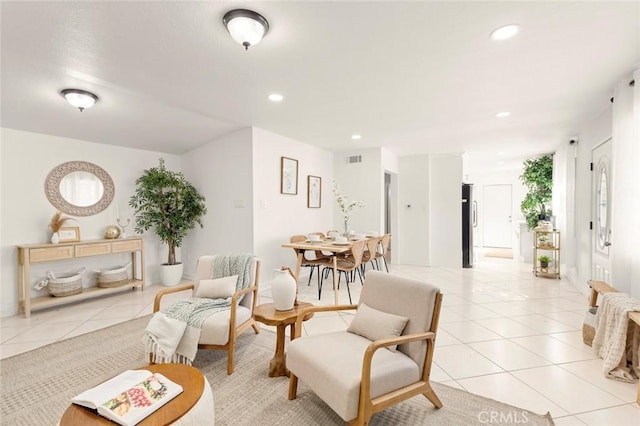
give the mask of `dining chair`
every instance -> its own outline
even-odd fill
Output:
[[[363,257],[361,267],[362,273],[365,274],[366,270],[366,264],[371,263],[372,269],[376,269],[375,259],[378,247],[380,243],[381,239],[380,237],[371,237],[366,240],[366,244],[367,250],[363,253]]]
[[[376,251],[375,260],[379,270],[380,268],[378,263],[378,259],[382,259],[387,272],[389,272],[388,265],[387,266],[386,256],[388,252],[390,244],[391,237],[392,233],[387,233],[381,237],[379,247],[378,245],[379,250]]]
[[[349,252],[350,256],[347,258],[337,258],[336,262],[338,275],[338,289],[339,287],[342,274],[344,273],[350,302],[352,301],[349,284],[355,280],[356,272],[359,276],[361,284],[363,283],[363,277],[360,268],[362,261],[366,240],[354,241]],[[327,259],[322,261],[322,265],[324,266],[323,272],[333,269],[333,259]],[[324,278],[324,274],[320,278],[318,290],[318,297],[321,298],[321,291]]]
[[[301,267],[307,267],[311,269],[308,281],[308,285],[310,285],[314,270],[318,269],[317,270],[318,285],[320,286],[320,267],[322,264],[322,260],[329,258],[320,251],[316,250],[311,252],[313,257],[308,257],[308,253],[311,251],[305,251],[303,254],[303,259]],[[304,242],[308,238],[304,235],[295,235],[290,237],[290,243]],[[297,258],[298,254],[296,249],[294,249]]]

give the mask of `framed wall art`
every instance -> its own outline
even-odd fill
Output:
[[[80,241],[80,227],[62,227],[58,232],[59,242],[75,242]]]
[[[308,208],[321,208],[321,177],[316,176],[308,175],[307,184],[308,184],[307,199],[307,204]]]
[[[281,194],[289,194],[296,195],[298,192],[298,162],[297,160],[285,157],[281,157]]]

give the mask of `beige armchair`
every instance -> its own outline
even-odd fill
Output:
[[[249,287],[233,293],[230,309],[210,315],[203,323],[198,344],[198,349],[220,349],[228,351],[227,373],[232,374],[234,370],[234,357],[235,343],[238,336],[251,327],[255,330],[255,334],[259,333],[259,327],[253,318],[253,312],[258,299],[258,287],[260,263],[255,257],[250,266],[250,280],[253,284]],[[202,256],[197,261],[194,284],[181,285],[165,289],[157,293],[154,302],[153,312],[160,310],[162,298],[168,294],[189,290],[192,290],[186,297],[191,297],[195,294],[200,280],[211,278],[212,265],[214,256]],[[237,301],[244,295],[239,303]]]
[[[430,385],[429,380],[442,297],[439,289],[425,282],[400,277],[377,271],[370,271],[366,277],[357,312],[348,331],[311,336],[299,337],[304,316],[310,312],[355,309],[356,305],[332,306],[318,306],[305,309],[297,318],[295,339],[287,346],[287,366],[290,371],[289,399],[296,399],[298,378],[303,381],[343,419],[353,425],[368,425],[373,414],[421,393],[438,409],[443,405]]]

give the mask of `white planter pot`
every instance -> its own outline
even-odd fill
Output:
[[[288,270],[282,270],[278,269],[274,271],[274,278],[271,283],[271,291],[275,309],[279,311],[285,311],[293,309],[296,296],[296,283]]]
[[[161,282],[164,286],[171,287],[177,285],[181,281],[183,273],[183,263],[172,265],[164,265],[164,264],[160,266],[160,278]]]

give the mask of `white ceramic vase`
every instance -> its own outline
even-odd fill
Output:
[[[58,244],[59,242],[59,234],[56,232],[54,232],[51,237],[51,243],[54,244]]]
[[[279,311],[285,311],[293,309],[296,295],[296,282],[288,270],[278,269],[274,271],[274,277],[271,283],[271,291],[275,309]]]
[[[175,286],[181,281],[183,272],[183,266],[182,262],[177,264],[173,265],[162,264],[160,268],[160,280],[163,285],[169,287]]]

